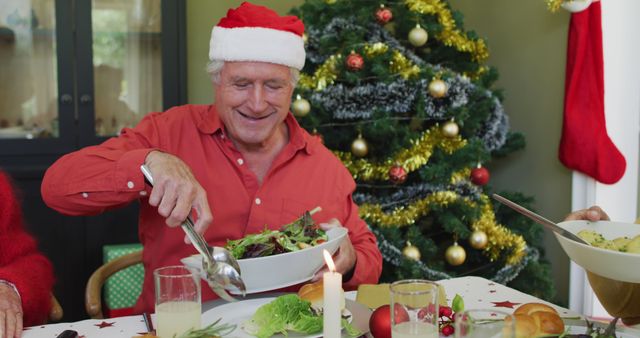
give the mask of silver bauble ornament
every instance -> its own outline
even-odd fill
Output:
[[[298,117],[302,117],[307,115],[310,111],[310,105],[309,101],[303,98],[299,95],[297,95],[296,99],[292,104],[291,109],[294,116]]]
[[[417,47],[423,46],[427,42],[428,38],[428,34],[426,30],[424,29],[418,24],[409,32],[408,37],[409,42],[414,46]]]
[[[457,123],[452,120],[447,122],[442,125],[441,129],[444,136],[451,138],[458,136],[459,132],[459,127]]]
[[[359,157],[363,157],[367,155],[368,151],[368,145],[366,141],[362,136],[360,133],[357,138],[352,142],[351,147],[351,151],[355,156]]]
[[[469,244],[475,249],[483,249],[487,246],[488,242],[488,237],[487,235],[484,231],[478,230],[472,232],[471,236],[469,238]]]
[[[448,247],[445,253],[445,258],[447,262],[451,265],[456,266],[463,264],[466,259],[466,253],[465,249],[457,244],[455,241],[452,246]]]

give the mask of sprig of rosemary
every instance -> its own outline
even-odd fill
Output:
[[[191,329],[177,337],[174,334],[174,338],[205,338],[220,337],[226,335],[230,333],[236,329],[236,325],[226,323],[224,324],[217,325],[221,320],[223,318],[220,318],[213,323],[203,328],[199,329]]]

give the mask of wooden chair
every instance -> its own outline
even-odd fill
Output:
[[[97,319],[105,318],[102,309],[102,288],[107,278],[119,271],[135,264],[142,262],[142,250],[124,255],[100,266],[90,277],[86,286],[85,299],[85,308],[90,318]]]
[[[49,322],[57,322],[61,320],[63,316],[63,310],[60,304],[56,298],[52,293],[51,296],[51,308],[49,314]]]

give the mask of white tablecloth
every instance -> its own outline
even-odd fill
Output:
[[[516,290],[479,277],[463,277],[439,281],[445,288],[449,303],[457,293],[464,299],[466,309],[494,309],[511,313],[520,304],[530,302],[540,302],[548,304],[556,308],[562,317],[576,317],[583,318],[580,314],[544,301]],[[134,336],[144,334],[146,330],[142,316],[138,315],[100,320],[87,320],[70,323],[62,323],[31,327],[27,328],[22,338],[36,338],[49,337],[54,338],[65,330],[75,330],[82,338],[117,337],[130,338]],[[347,297],[355,300],[355,292],[348,292]],[[205,325],[210,323],[202,323]]]

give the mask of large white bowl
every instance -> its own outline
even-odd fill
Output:
[[[247,294],[255,293],[273,290],[301,283],[310,280],[316,272],[325,265],[322,252],[324,248],[332,254],[337,250],[340,244],[349,231],[343,227],[338,227],[327,230],[328,241],[315,246],[298,251],[263,257],[244,259],[238,260],[241,271],[241,276],[245,284]],[[200,255],[193,255],[180,260],[184,265],[201,270],[202,266],[202,260]],[[231,293],[238,294],[236,289],[228,289]]]
[[[578,243],[557,234],[555,235],[563,249],[572,260],[586,270],[601,276],[614,280],[635,283],[640,283],[640,254],[620,252],[616,251],[603,249],[584,244]],[[611,240],[619,237],[626,236],[631,238],[640,234],[640,225],[630,223],[601,221],[597,222],[583,221],[567,221],[557,224],[561,227],[575,234],[584,229],[593,230],[603,235],[605,239]]]

